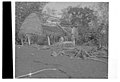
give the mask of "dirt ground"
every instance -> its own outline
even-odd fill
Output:
[[[16,50],[15,61],[16,61],[15,66],[15,72],[16,72],[15,76],[18,77],[22,75],[29,74],[27,73],[32,73],[34,74],[30,77],[39,78],[69,78],[67,77],[76,78],[107,78],[108,70],[108,64],[102,62],[91,60],[72,59],[69,58],[64,56],[57,56],[55,57],[51,55],[52,53],[52,51],[48,49],[49,50],[38,50],[37,48],[29,47],[16,46]],[[52,70],[53,68],[57,70]],[[43,72],[39,70],[44,70]],[[39,72],[36,72],[37,71]],[[34,73],[35,72],[37,73]]]

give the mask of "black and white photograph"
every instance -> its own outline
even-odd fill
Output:
[[[108,40],[109,32],[109,2],[54,2],[24,2],[16,1],[15,4],[15,78],[18,79],[108,79],[108,70],[109,50],[108,46],[109,42]]]

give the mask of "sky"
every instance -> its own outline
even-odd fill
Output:
[[[47,8],[58,10],[56,12],[56,16],[59,17],[60,17],[62,16],[57,14],[62,12],[61,11],[61,10],[68,7],[69,6],[76,6],[80,4],[75,2],[74,3],[64,2],[51,2],[53,3],[49,3],[44,7],[43,11],[46,11]]]
[[[66,8],[69,6],[75,6],[79,5],[79,3],[73,2],[74,3],[68,2],[51,2],[53,3],[48,3],[45,7],[45,8],[48,7],[52,9],[55,9],[59,12],[61,12],[61,9]]]
[[[99,3],[89,2],[52,2],[48,3],[44,8],[43,11],[46,11],[47,8],[53,9],[58,11],[56,11],[56,16],[60,17],[61,16],[57,14],[62,12],[61,11],[61,10],[68,7],[69,6],[74,6],[72,7],[79,6],[79,7],[82,6],[80,7],[89,6],[87,7],[95,5],[93,6],[95,6]]]
[[[54,16],[61,18],[61,14],[60,14],[62,9],[67,8],[69,6],[77,7],[75,6],[80,7],[84,7],[82,8],[87,7],[95,11],[97,16],[101,19],[105,19],[107,18],[103,17],[104,10],[106,12],[105,7],[106,6],[100,4],[103,4],[102,2],[51,2],[49,3],[44,7],[43,12],[47,10],[47,8],[56,10],[56,14]],[[103,8],[101,11],[100,5],[103,7]],[[108,13],[107,13],[105,13],[107,17]]]

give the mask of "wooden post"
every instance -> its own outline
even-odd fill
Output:
[[[47,36],[48,40],[48,45],[50,45],[50,38],[51,37]]]
[[[28,39],[28,43],[30,46],[30,37],[31,36],[27,35]]]
[[[60,42],[63,42],[64,40],[64,38],[62,36],[60,39]]]
[[[75,31],[75,27],[73,27],[72,30],[72,39],[74,46],[75,44],[75,36],[74,38]]]
[[[23,45],[23,39],[21,39],[22,47]]]

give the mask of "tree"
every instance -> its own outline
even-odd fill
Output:
[[[72,7],[68,7],[68,8],[63,10],[63,15],[61,20],[61,24],[66,25],[62,23],[66,22],[67,25],[71,24],[72,27],[79,27],[81,25],[85,27],[88,27],[88,24],[89,22],[97,20],[97,18],[93,13],[94,11],[86,7],[84,8]]]
[[[74,37],[73,37],[76,42],[76,43],[81,44],[85,43],[89,41],[93,41],[94,44],[98,45],[99,41],[98,42],[98,37],[99,33],[96,33],[98,32],[94,30],[96,29],[91,29],[89,23],[98,23],[95,21],[99,20],[96,18],[98,17],[94,15],[94,11],[86,7],[85,8],[73,7],[68,7],[68,8],[64,10],[63,14],[65,15],[62,16],[61,23],[60,22],[61,26],[67,26],[71,28],[72,28],[73,31],[75,30],[76,32],[73,32],[73,33]],[[79,33],[75,34],[77,32],[78,32]],[[98,24],[93,24],[96,25],[97,25]],[[94,26],[96,27],[98,26]]]
[[[21,41],[18,35],[19,35],[19,32],[21,28],[21,26],[26,18],[28,16],[32,13],[35,12],[41,19],[41,16],[40,16],[42,12],[43,8],[47,3],[48,2],[16,2],[15,5],[15,11],[16,9],[15,16],[15,27],[16,25],[15,29],[16,27],[15,32],[15,42],[17,45],[21,45],[22,42]]]

